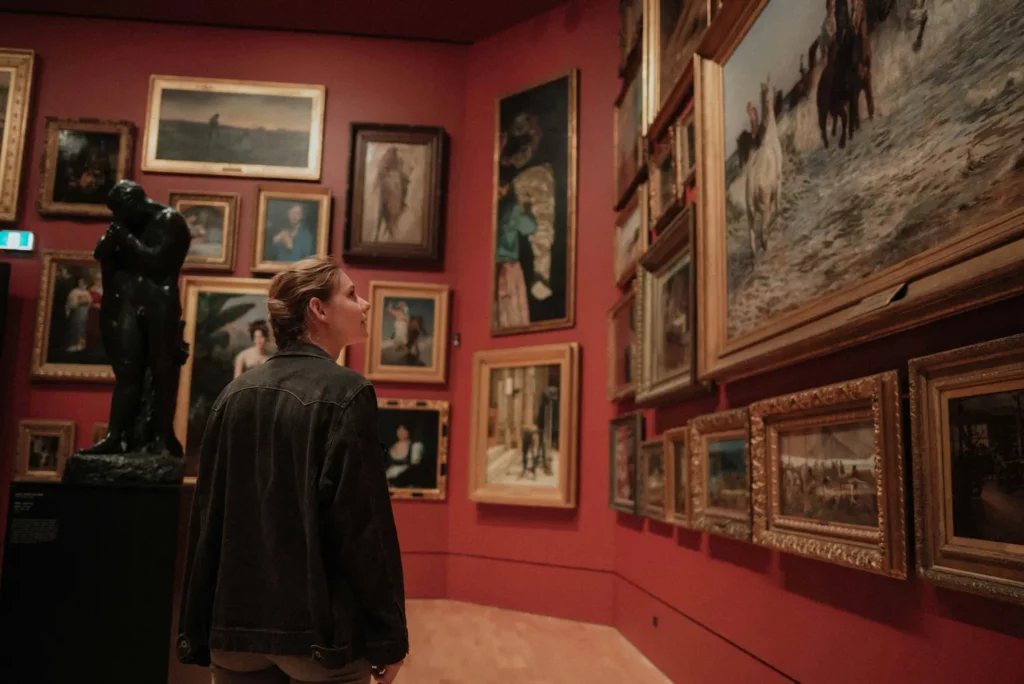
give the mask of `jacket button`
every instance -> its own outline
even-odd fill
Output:
[[[322,651],[319,649],[315,649],[313,655],[314,659],[317,661],[321,661],[323,657]]]

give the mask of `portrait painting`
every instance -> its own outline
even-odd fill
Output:
[[[577,170],[577,70],[528,89],[498,99],[496,128],[491,327],[492,336],[570,328],[575,325],[575,293]]]
[[[364,375],[369,379],[377,381],[387,380],[420,383],[443,383],[446,379],[448,335],[448,313],[450,290],[448,285],[382,281],[371,281],[369,285],[370,319],[369,324],[371,332],[366,347]]]
[[[660,438],[641,443],[640,454],[640,511],[643,516],[659,521],[666,519],[666,485],[663,443]]]
[[[609,366],[608,395],[609,401],[619,401],[627,398],[635,392],[635,367],[637,356],[638,335],[636,325],[636,301],[635,290],[631,290],[608,311],[609,341]]]
[[[889,372],[757,402],[749,407],[749,434],[752,466],[753,540],[766,546],[898,578],[906,577],[907,565],[901,411],[897,372]],[[715,472],[709,455],[709,476]],[[709,489],[708,503],[714,500]],[[734,496],[724,500],[735,503]]]
[[[693,527],[721,536],[750,541],[751,525],[750,465],[748,443],[748,412],[742,408],[697,417],[690,421],[689,443],[693,457],[694,482],[692,490]]]
[[[348,194],[344,251],[345,261],[370,264],[420,266],[439,266],[442,260],[446,179],[447,134],[441,127],[408,126],[356,123],[352,125],[352,144],[349,171],[350,182]]]
[[[100,321],[100,307],[103,289],[99,263],[94,260],[90,252],[47,250],[43,254],[31,368],[32,377],[36,379],[50,379],[74,382],[113,381],[113,374],[102,340]]]
[[[642,142],[645,119],[643,80],[641,76],[641,69],[635,68],[623,83],[622,90],[615,104],[615,126],[614,130],[616,209],[623,207],[638,184],[643,180],[642,174],[645,155]]]
[[[330,230],[331,208],[331,196],[329,188],[275,188],[260,186],[258,194],[257,220],[252,271],[259,273],[274,273],[284,270],[296,261],[315,256],[326,256]]]
[[[615,227],[614,277],[617,287],[624,288],[635,275],[638,261],[649,246],[648,219],[648,204],[646,200],[647,184],[640,184],[629,203],[618,215]]]
[[[642,413],[637,411],[617,417],[610,422],[609,506],[614,510],[636,515],[639,511],[639,459],[640,447],[645,438],[645,424]]]
[[[0,50],[0,221],[15,221],[17,217],[18,200],[22,174],[28,115],[31,96],[35,58],[35,51],[4,48]]]
[[[183,270],[233,270],[235,261],[235,252],[240,196],[234,193],[170,192],[169,205],[183,215],[188,225],[192,239]]]
[[[470,499],[479,502],[570,508],[575,507],[577,474],[578,350],[576,343],[477,352],[474,357],[472,434],[470,460]]]
[[[61,119],[46,117],[46,142],[37,207],[41,215],[61,215],[105,218],[113,216],[106,203],[108,194],[119,180],[129,178],[132,164],[135,127],[131,122],[99,121],[92,119]]]
[[[392,498],[442,500],[446,498],[449,405],[447,401],[378,398],[378,422],[380,438],[385,458],[385,471]]]
[[[60,480],[64,467],[74,447],[75,433],[75,423],[69,421],[47,420],[22,420],[19,425],[15,480]]]
[[[686,425],[667,430],[662,434],[666,489],[665,500],[665,510],[668,521],[679,526],[688,527],[692,526],[690,475],[691,466],[690,461],[691,452],[690,445],[690,426]]]
[[[786,345],[814,348],[804,355],[829,353],[842,346],[933,318],[938,289],[963,306],[945,306],[950,313],[980,302],[981,283],[999,276],[981,262],[994,250],[1021,261],[1019,245],[1006,245],[1024,233],[1024,188],[1020,144],[1024,129],[1024,92],[1017,86],[1024,45],[1020,39],[1024,0],[982,4],[949,0],[872,3],[861,0],[773,0],[751,4],[749,28],[702,65],[703,132],[708,136],[705,201],[710,265],[703,271],[716,277],[707,295],[715,330],[708,342],[707,372],[736,375],[788,362]]]
[[[927,580],[946,587],[1024,605],[1024,428],[1024,335],[1017,335],[911,360],[910,364],[915,530],[918,575]]]
[[[142,167],[145,172],[156,172],[316,181],[320,178],[326,88],[321,85],[313,85],[207,79],[152,75],[150,82]]]

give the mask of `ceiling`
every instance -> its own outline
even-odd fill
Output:
[[[169,0],[165,1],[125,0],[0,0],[0,10],[72,16],[94,17],[284,30],[441,41],[468,44],[487,37],[562,4],[567,0],[326,0]]]

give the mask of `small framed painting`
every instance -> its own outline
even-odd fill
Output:
[[[369,380],[423,383],[445,383],[448,340],[448,313],[450,290],[447,285],[381,281],[371,281],[369,287],[370,317],[371,332],[366,348],[364,374]]]
[[[691,527],[691,515],[690,456],[690,426],[682,426],[665,431],[662,437],[665,469],[666,495],[666,511],[668,521],[681,527]]]
[[[620,401],[635,394],[635,370],[638,338],[636,324],[635,289],[632,289],[608,311],[608,370],[609,374],[608,385],[608,401]]]
[[[631,279],[635,276],[639,259],[649,247],[647,185],[642,183],[626,206],[619,214],[615,226],[614,280],[619,288],[625,288]]]
[[[680,182],[678,169],[680,162],[676,127],[670,127],[661,140],[655,142],[653,152],[648,162],[649,172],[649,219],[654,235],[659,237],[683,207],[683,186]]]
[[[579,388],[579,354],[577,342],[531,347],[481,351],[474,355],[471,432],[469,459],[469,499],[475,502],[558,508],[576,508],[578,468],[577,460]]]
[[[353,123],[344,242],[345,262],[394,266],[441,266],[443,259],[443,242],[446,178],[446,131],[440,127],[413,126]]]
[[[214,270],[233,271],[235,262],[235,250],[240,198],[236,193],[214,193],[171,191],[169,201],[170,206],[182,214],[187,221],[192,238],[188,255],[183,268],[187,270]]]
[[[625,207],[637,186],[643,181],[646,174],[645,157],[646,146],[642,131],[645,126],[644,93],[644,85],[641,68],[635,67],[626,77],[621,91],[615,103],[614,149],[615,166],[614,170],[616,207],[618,211]]]
[[[68,421],[42,420],[24,420],[19,423],[19,431],[16,473],[16,480],[60,480],[64,467],[72,452],[75,440],[75,423]]]
[[[751,541],[752,519],[750,488],[750,466],[748,442],[748,413],[746,409],[737,409],[694,418],[690,423],[690,441],[693,477],[691,486],[693,526],[710,533],[746,541]]]
[[[380,438],[384,451],[388,484],[392,498],[442,500],[446,498],[449,412],[448,401],[378,398],[378,421]]]
[[[45,146],[37,208],[41,215],[54,215],[108,218],[113,216],[106,203],[108,194],[119,180],[130,177],[135,129],[134,123],[124,121],[101,121],[93,119],[62,119],[46,117]]]
[[[689,113],[678,121],[673,127],[673,136],[675,151],[677,178],[676,182],[681,197],[685,195],[685,190],[693,181],[696,175],[697,151],[695,120],[695,112],[691,109]]]
[[[918,576],[939,585],[1024,605],[1024,407],[1024,334],[910,360],[910,394],[913,443],[913,472]]]
[[[331,215],[331,194],[329,188],[308,187],[300,188],[295,187],[281,188],[261,186],[258,192],[257,225],[255,233],[252,271],[258,273],[275,273],[286,269],[293,263],[310,257],[327,255]]]
[[[899,389],[896,371],[889,372],[757,402],[750,406],[750,453],[752,465],[753,541],[767,547],[897,578],[907,577],[904,476]]]
[[[609,507],[615,510],[636,515],[639,511],[639,456],[640,446],[645,438],[645,424],[642,412],[636,411],[615,418],[610,423]]]
[[[0,221],[16,221],[29,110],[33,81],[35,51],[4,48],[0,50]]]
[[[639,480],[640,488],[640,515],[651,519],[662,521],[666,520],[666,484],[664,460],[664,445],[662,439],[653,439],[642,443],[640,449],[640,475]]]
[[[31,374],[34,379],[73,382],[114,382],[113,372],[103,344],[100,329],[100,308],[103,292],[100,266],[89,251],[43,251],[41,275],[31,363]]]

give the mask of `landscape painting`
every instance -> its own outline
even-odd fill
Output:
[[[318,180],[320,176],[325,98],[325,86],[187,78],[155,75],[151,77],[143,160],[143,171],[233,176]]]
[[[446,495],[446,471],[448,440],[448,402],[378,398],[378,420],[379,434],[386,461],[384,467],[392,498],[412,498],[442,500]]]
[[[961,0],[827,0],[770,0],[724,65],[723,80],[727,295],[726,337],[732,340],[943,244],[992,225],[1024,206],[1024,71],[1024,0],[985,2]]]
[[[723,439],[721,440],[709,440],[707,444],[707,507],[744,511],[749,511],[750,501],[746,439]]]

